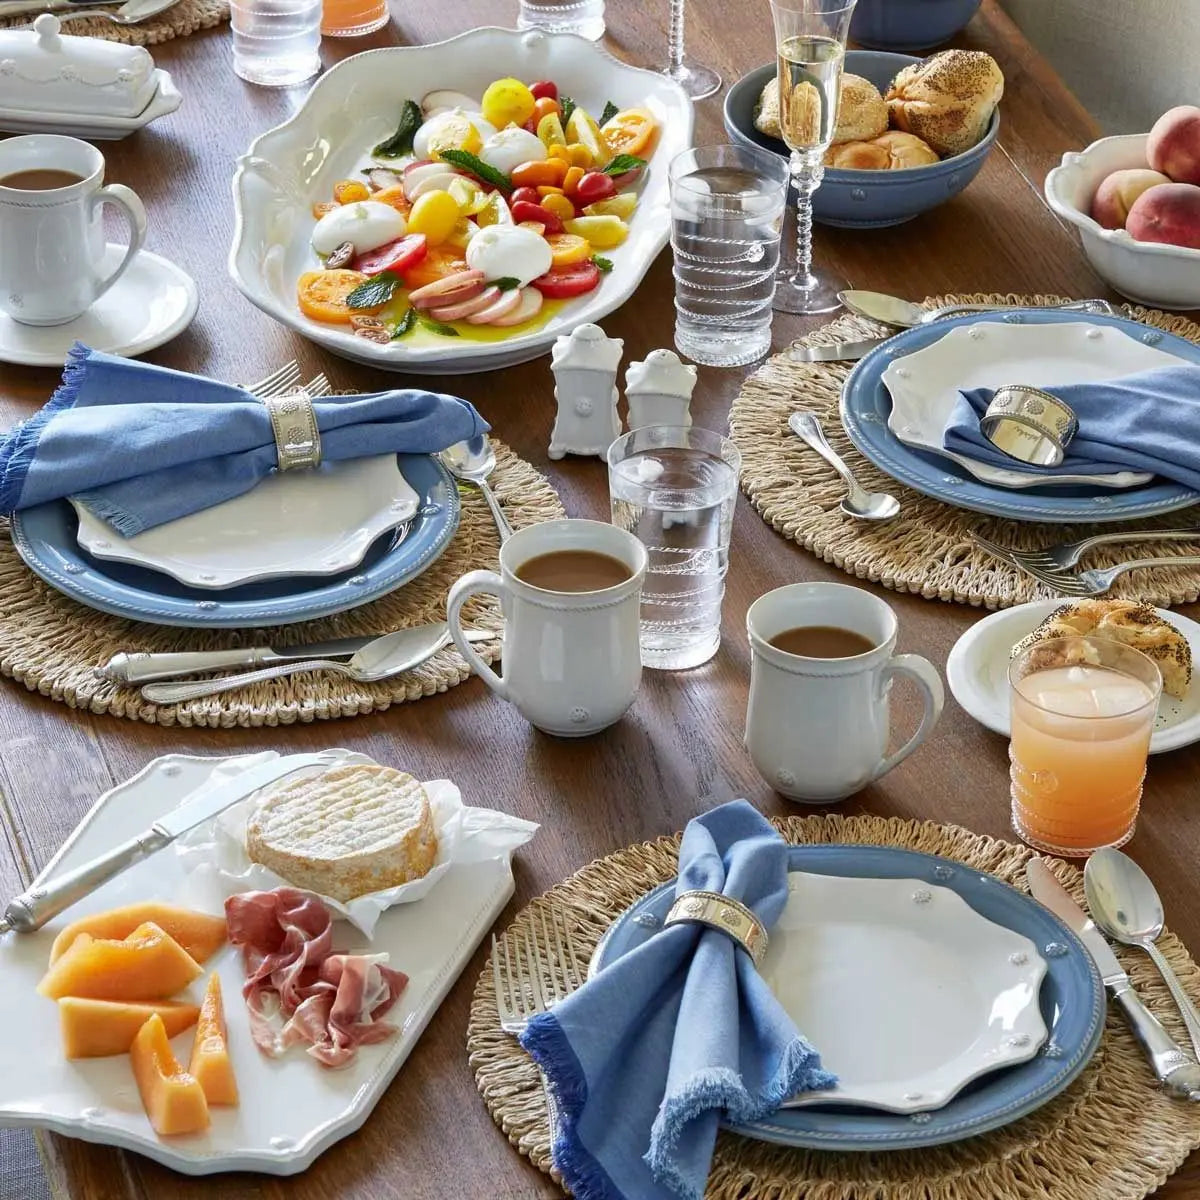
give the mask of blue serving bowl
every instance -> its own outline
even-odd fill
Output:
[[[850,28],[850,39],[863,46],[883,50],[914,52],[925,50],[945,42],[969,22],[981,5],[982,0],[858,0]]]
[[[999,126],[999,113],[995,112],[984,138],[968,151],[931,165],[893,170],[860,170],[828,168],[814,198],[814,218],[824,225],[852,228],[874,228],[901,224],[957,195],[974,179],[995,142]],[[750,72],[729,89],[724,104],[724,123],[732,143],[757,147],[788,157],[784,142],[761,133],[754,127],[754,111],[763,88],[777,70],[773,63]],[[902,68],[920,60],[912,56],[882,51],[847,51],[845,70],[869,79],[883,92]]]

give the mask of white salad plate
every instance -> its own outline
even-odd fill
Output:
[[[149,102],[141,112],[131,116],[123,116],[106,113],[66,112],[0,107],[0,130],[15,133],[55,133],[91,140],[119,140],[142,128],[154,120],[178,109],[182,99],[167,70],[156,68],[154,74],[157,80],[157,86]]]
[[[662,74],[622,63],[596,44],[575,35],[481,27],[435,45],[374,49],[343,60],[324,74],[291,119],[256,138],[237,164],[233,180],[235,227],[229,259],[229,272],[244,295],[272,318],[333,352],[383,369],[438,374],[489,371],[548,353],[557,336],[587,322],[596,322],[628,301],[670,235],[668,165],[674,155],[692,145],[693,105],[681,88]],[[614,266],[592,293],[567,302],[540,328],[499,341],[475,342],[459,337],[411,345],[402,338],[383,346],[355,336],[346,328],[305,318],[296,305],[298,276],[319,265],[311,249],[312,203],[329,198],[334,183],[371,165],[370,148],[394,132],[404,99],[419,101],[429,91],[448,88],[478,97],[495,78],[511,75],[526,80],[549,79],[597,115],[607,102],[650,110],[659,122],[658,142],[638,185],[639,202],[624,244],[604,252]]]
[[[29,326],[0,313],[0,361],[29,366],[64,367],[69,351],[77,341],[99,351],[132,358],[164,344],[187,328],[197,312],[199,300],[195,281],[171,261],[146,250],[140,250],[120,279],[83,314],[71,322],[53,326]],[[114,269],[126,252],[126,246],[108,243],[100,270],[105,274]]]
[[[1010,703],[1008,671],[1012,647],[1068,600],[1048,598],[1001,610],[977,621],[954,643],[947,660],[946,671],[949,688],[961,707],[990,731],[1006,736],[1010,734]],[[1162,695],[1149,752],[1154,755],[1200,742],[1200,686],[1194,681],[1183,701]],[[1200,624],[1176,612],[1156,608],[1157,615],[1171,622],[1189,642],[1194,662],[1200,662]]]
[[[218,589],[280,577],[333,575],[351,569],[361,561],[376,538],[414,517],[420,500],[401,472],[396,454],[368,458],[324,463],[317,470],[274,473],[243,495],[127,538],[75,501],[71,501],[79,520],[77,543],[93,557],[134,564],[162,572],[192,587]]]
[[[244,1170],[287,1176],[304,1170],[327,1148],[360,1127],[398,1072],[425,1027],[514,890],[509,856],[450,866],[428,900],[393,907],[381,916],[370,944],[347,923],[334,924],[335,947],[389,953],[391,965],[408,975],[408,984],[387,1019],[401,1029],[391,1040],[363,1048],[346,1068],[328,1071],[298,1048],[278,1059],[265,1058],[250,1040],[241,994],[244,975],[239,953],[227,945],[204,966],[220,974],[240,1102],[237,1107],[214,1107],[210,1129],[200,1134],[158,1138],[145,1116],[126,1055],[70,1062],[61,1057],[56,1005],[36,992],[56,932],[81,915],[151,898],[189,904],[188,879],[183,857],[167,849],[127,870],[33,935],[0,935],[0,1015],[19,1036],[7,1037],[0,1052],[0,1125],[45,1128],[83,1140],[132,1149],[187,1175]],[[277,756],[272,752],[224,759],[171,755],[154,760],[140,774],[101,797],[38,879],[79,866],[141,832],[161,814],[211,778],[231,776]],[[191,1029],[173,1041],[176,1057],[187,1061],[192,1035]]]
[[[953,328],[931,345],[895,359],[881,375],[893,403],[887,426],[903,444],[955,461],[983,483],[1009,488],[1085,485],[1125,489],[1150,482],[1151,474],[1131,471],[1099,475],[1060,473],[1049,475],[996,467],[944,449],[943,438],[960,391],[1019,383],[1041,388],[1103,380],[1179,363],[1181,359],[1110,326],[1087,323],[1034,324],[983,322]]]

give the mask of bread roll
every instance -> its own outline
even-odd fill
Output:
[[[870,141],[886,131],[888,127],[888,109],[881,93],[870,80],[851,73],[842,73],[833,144]]]
[[[755,112],[754,121],[755,128],[764,134],[782,140],[782,133],[780,125],[780,113],[778,76],[775,76],[767,83],[762,92]]]
[[[913,135],[897,131],[891,131],[869,141],[855,141],[833,146],[826,153],[824,160],[825,166],[841,169],[874,170],[901,169],[928,165],[939,161],[938,156],[926,143]]]
[[[853,141],[842,144],[831,146],[824,156],[825,166],[840,169],[869,170],[885,170],[890,166],[889,154],[886,148],[870,141]]]
[[[890,131],[872,140],[872,145],[883,148],[886,152],[889,160],[886,165],[890,169],[904,169],[929,165],[940,161],[936,152],[920,138],[912,134],[899,131]]]
[[[917,135],[943,157],[960,154],[977,144],[986,131],[993,112],[1003,93],[1004,78],[996,62],[985,52],[954,49],[941,52],[902,70],[894,79],[886,97],[892,125],[899,130]]]

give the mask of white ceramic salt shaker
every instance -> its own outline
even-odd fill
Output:
[[[697,380],[697,367],[683,363],[673,350],[659,349],[650,353],[644,361],[631,363],[626,373],[625,387],[629,410],[629,426],[631,430],[648,426],[691,426],[690,399]]]
[[[552,370],[554,374],[557,412],[548,452],[550,459],[560,459],[567,453],[605,457],[609,446],[622,432],[617,410],[618,393],[616,380],[624,340],[608,337],[596,324],[582,324],[570,333],[557,338],[552,350]]]

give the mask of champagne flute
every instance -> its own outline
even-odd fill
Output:
[[[717,72],[706,66],[685,62],[684,35],[685,0],[670,0],[669,44],[668,48],[669,62],[662,72],[681,86],[688,96],[694,99],[701,99],[714,93],[721,87],[721,77]]]
[[[836,294],[847,286],[845,280],[812,270],[812,200],[824,174],[823,157],[834,135],[846,39],[856,0],[770,0],[777,42],[780,122],[783,137],[790,150],[790,169],[795,187],[797,221],[795,262],[780,269],[773,308],[787,313],[816,313],[830,311],[841,306]]]

